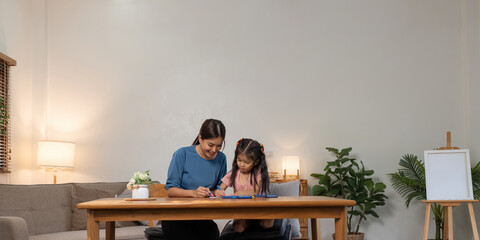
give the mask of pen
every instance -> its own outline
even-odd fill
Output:
[[[223,191],[220,187],[221,186],[217,185],[217,189]]]

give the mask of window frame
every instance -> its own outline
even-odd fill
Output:
[[[0,132],[0,174],[5,173],[10,173],[11,161],[11,135],[9,119],[10,117],[9,85],[10,79],[10,66],[16,66],[16,62],[15,60],[0,52],[0,97],[4,98],[5,104],[5,109],[0,108],[0,114],[3,114],[7,116],[4,123],[0,123],[0,125],[4,126],[3,132]]]

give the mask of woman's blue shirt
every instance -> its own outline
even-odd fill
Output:
[[[212,160],[207,160],[201,157],[197,152],[194,145],[192,146],[184,147],[177,150],[173,155],[168,171],[168,177],[165,186],[167,190],[172,187],[176,187],[188,190],[194,190],[201,186],[214,190],[221,182],[221,178],[226,175],[226,158],[225,154],[219,151],[216,157]]]

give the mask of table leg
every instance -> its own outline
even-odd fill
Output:
[[[99,240],[99,222],[94,220],[94,211],[90,209],[88,209],[87,212],[87,240]]]
[[[346,207],[342,207],[344,208],[341,211],[340,218],[335,218],[335,240],[345,240],[346,238],[346,212]]]
[[[108,221],[107,223],[106,221],[106,240],[114,240],[115,238],[115,224],[114,220],[112,223],[112,221]]]
[[[430,211],[431,205],[432,204],[428,203],[426,205],[426,211],[425,218],[424,229],[423,240],[427,240],[428,232],[428,228],[430,216]]]
[[[317,240],[318,238],[317,227],[317,223],[316,218],[312,218],[310,219],[311,221],[311,228],[312,236],[312,240]]]

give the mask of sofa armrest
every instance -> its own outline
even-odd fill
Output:
[[[0,216],[0,236],[2,236],[2,239],[21,240],[27,240],[29,239],[27,223],[26,222],[23,218],[12,216]]]

